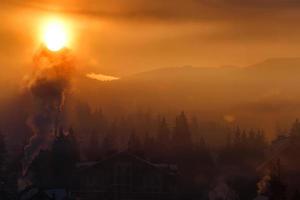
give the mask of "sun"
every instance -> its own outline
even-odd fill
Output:
[[[52,51],[58,51],[65,47],[67,44],[67,38],[68,40],[67,34],[66,27],[62,21],[56,20],[50,20],[52,21],[48,21],[45,25],[43,33],[43,42],[48,49]]]

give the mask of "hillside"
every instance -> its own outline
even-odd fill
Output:
[[[129,111],[130,110],[150,109],[165,112],[180,110],[185,110],[199,113],[207,119],[217,117],[221,118],[227,115],[234,116],[237,122],[250,126],[254,125],[259,127],[263,122],[274,129],[275,123],[282,121],[283,125],[284,124],[300,115],[300,93],[298,87],[300,83],[299,77],[300,67],[300,58],[279,58],[277,59],[270,59],[257,64],[245,67],[198,68],[190,67],[164,68],[136,74],[131,76],[124,77],[119,80],[110,82],[100,82],[92,79],[82,78],[80,86],[76,86],[76,94],[82,99],[88,101],[93,105],[97,107],[103,107],[113,112]]]

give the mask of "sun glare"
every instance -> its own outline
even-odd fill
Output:
[[[46,24],[43,33],[43,41],[47,48],[52,51],[58,51],[65,47],[67,44],[67,34],[65,25],[60,21],[56,20],[55,20],[47,22]]]

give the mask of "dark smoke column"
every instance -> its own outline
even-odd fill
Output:
[[[34,60],[33,72],[29,78],[28,77],[27,89],[30,94],[32,105],[30,118],[28,120],[28,124],[31,128],[33,132],[33,135],[30,140],[29,144],[25,147],[23,165],[23,175],[25,175],[29,166],[37,155],[39,154],[40,150],[49,148],[49,144],[50,144],[58,124],[60,115],[63,110],[65,96],[69,90],[71,85],[71,80],[74,69],[73,60],[68,49],[64,48],[56,52],[52,52],[43,46],[36,54],[33,60]]]

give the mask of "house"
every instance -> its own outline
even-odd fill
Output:
[[[146,199],[174,199],[176,192],[176,182],[178,173],[176,165],[162,164],[155,164],[131,154],[129,152],[125,151],[113,155],[101,161],[81,163],[77,165],[76,178],[73,194],[76,198],[84,200],[105,199],[137,199],[141,200]]]
[[[37,188],[38,187],[31,186],[29,187],[26,188],[26,189],[19,193],[19,199],[22,200],[55,200],[44,191]]]

